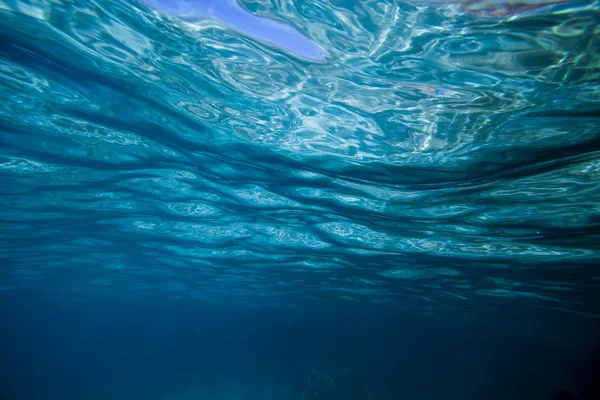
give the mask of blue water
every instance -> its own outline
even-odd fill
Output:
[[[303,400],[548,399],[558,390],[567,390],[581,400],[598,398],[600,347],[600,4],[595,1],[469,1],[465,2],[368,0],[154,0],[150,1],[0,0],[0,399],[5,400],[143,400]]]

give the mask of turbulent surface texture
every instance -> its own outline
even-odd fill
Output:
[[[323,50],[323,60],[307,58],[270,40],[262,40],[213,18],[181,19],[136,1],[1,1],[0,6],[0,263],[0,295],[29,290],[78,299],[112,296],[133,301],[165,301],[176,299],[249,306],[322,307],[384,306],[445,315],[492,310],[504,303],[549,308],[591,317],[598,316],[600,203],[600,67],[600,15],[594,2],[559,2],[551,7],[530,7],[520,14],[495,4],[489,10],[478,3],[456,4],[355,0],[243,0],[245,11],[292,31]]]

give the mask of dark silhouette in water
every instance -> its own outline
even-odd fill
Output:
[[[297,383],[290,400],[371,400],[371,396],[366,383],[365,375],[365,371],[352,361],[341,361],[332,368],[311,368],[309,372],[302,377]]]
[[[573,376],[573,380],[575,388],[574,393],[563,389],[559,389],[554,392],[550,400],[596,400],[600,399],[600,344],[597,344],[592,350],[586,361],[581,365],[575,369]]]
[[[554,392],[550,400],[579,400],[579,398],[575,395],[570,392],[560,389]]]
[[[361,367],[359,363],[349,360],[338,361],[327,364],[313,367],[299,378],[294,388],[290,400],[372,400],[367,377],[367,367]],[[547,400],[600,400],[600,344],[594,346],[588,356],[572,369],[572,387],[568,390],[561,388],[555,390]]]

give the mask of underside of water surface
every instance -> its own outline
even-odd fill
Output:
[[[600,11],[598,1],[562,0],[401,1],[389,0],[0,0],[0,399],[282,400],[551,399],[592,399],[598,393],[600,296]]]

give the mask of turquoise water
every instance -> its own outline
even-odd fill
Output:
[[[335,333],[322,343],[319,326],[338,332],[351,321],[355,334],[337,354],[347,355],[370,335],[381,335],[381,354],[409,349],[390,338],[410,325],[413,346],[429,349],[434,332],[449,332],[442,347],[460,349],[468,376],[498,396],[473,388],[428,392],[429,365],[402,396],[385,385],[372,383],[370,399],[481,398],[534,398],[530,387],[492,384],[480,367],[487,359],[497,381],[511,381],[486,350],[509,354],[537,343],[536,355],[556,351],[554,375],[566,376],[567,360],[583,354],[600,316],[600,132],[600,16],[598,2],[446,2],[244,0],[239,3],[207,1],[0,1],[0,298],[6,347],[18,348],[0,366],[7,400],[42,398],[184,399],[180,373],[159,391],[143,386],[160,382],[158,370],[138,374],[135,387],[96,371],[85,376],[102,376],[103,386],[82,384],[82,392],[64,393],[65,372],[32,389],[36,380],[26,363],[52,370],[50,358],[72,372],[85,352],[136,348],[120,366],[140,362],[166,366],[143,350],[183,338],[188,350],[199,333],[196,306],[209,314],[201,320],[252,339],[256,350],[295,332],[293,344],[301,355],[327,353],[325,343],[340,343]],[[219,389],[192,398],[291,399],[283,377],[277,390],[241,395]],[[457,368],[456,354],[450,351],[437,371],[438,383]],[[85,338],[68,358],[53,345],[75,346],[69,337],[79,329]],[[21,341],[24,332],[38,332],[36,351]],[[170,368],[194,369],[175,360],[183,351],[171,349]],[[248,328],[258,321],[272,336]],[[210,336],[215,347],[221,335],[215,327]],[[245,377],[236,388],[259,379]],[[214,313],[233,316],[214,322]],[[548,358],[531,356],[538,362],[551,364]],[[522,365],[517,356],[505,365]],[[303,373],[289,372],[292,382]],[[57,317],[65,331],[54,326]]]

